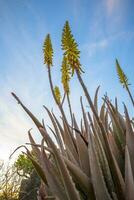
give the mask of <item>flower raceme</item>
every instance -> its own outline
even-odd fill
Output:
[[[51,41],[50,34],[48,34],[45,39],[43,47],[44,59],[44,64],[48,65],[46,66],[49,67],[53,65],[53,50]]]
[[[71,34],[71,30],[68,22],[67,20],[66,22],[63,29],[62,36],[62,49],[64,52],[64,56],[66,56],[69,64],[70,64],[71,69],[72,71],[72,75],[73,75],[75,70],[78,70],[80,74],[81,70],[80,57],[80,52],[78,48],[78,45],[75,40],[72,33]]]

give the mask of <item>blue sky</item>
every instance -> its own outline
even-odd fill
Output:
[[[27,132],[32,126],[34,129],[33,133],[37,141],[39,141],[39,135],[31,121],[13,99],[9,92],[14,91],[33,112],[40,119],[45,118],[46,125],[50,123],[49,119],[42,107],[43,103],[51,109],[53,107],[54,111],[59,114],[54,104],[49,87],[46,68],[43,64],[43,59],[42,48],[44,39],[47,33],[51,33],[54,51],[54,56],[53,79],[54,83],[62,88],[60,84],[60,69],[62,57],[61,44],[61,35],[63,26],[66,20],[69,20],[72,31],[79,45],[81,52],[81,62],[85,73],[83,78],[88,86],[92,98],[97,86],[101,84],[100,99],[107,92],[112,100],[117,96],[120,103],[121,112],[123,112],[122,102],[126,103],[132,116],[134,113],[130,101],[126,93],[121,86],[118,81],[115,68],[115,58],[118,58],[122,67],[129,78],[133,95],[134,95],[134,44],[134,11],[133,13],[134,4],[134,0],[64,0],[9,0],[0,0],[0,86],[1,90],[0,95],[0,159],[7,159],[9,154],[16,147],[28,141]],[[80,114],[79,96],[83,94],[79,84],[75,76],[71,83],[72,90],[71,95],[71,100],[78,119],[80,118]]]

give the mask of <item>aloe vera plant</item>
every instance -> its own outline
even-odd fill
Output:
[[[14,93],[11,93],[14,97],[34,122],[42,136],[41,144],[36,144],[30,130],[28,133],[30,142],[35,157],[33,157],[29,150],[26,147],[26,153],[42,180],[41,187],[38,194],[38,198],[41,200],[45,199],[70,200],[132,200],[134,196],[134,124],[129,115],[126,106],[124,105],[125,118],[120,112],[119,113],[117,99],[115,105],[110,101],[108,97],[103,98],[103,103],[100,109],[98,109],[98,98],[99,86],[96,90],[94,100],[91,99],[87,88],[82,78],[82,67],[80,63],[80,52],[77,44],[73,36],[68,22],[66,22],[63,29],[62,38],[63,60],[62,67],[62,82],[64,90],[63,100],[58,87],[54,87],[52,81],[51,68],[53,64],[53,50],[50,35],[47,35],[43,46],[44,62],[47,67],[51,91],[57,105],[61,113],[61,120],[52,112],[48,108],[44,107],[51,120],[53,128],[47,129],[45,125],[47,123],[41,123],[28,109]],[[71,101],[69,95],[69,82],[72,77],[76,73],[79,82],[83,89],[86,98],[92,111],[86,113],[86,111],[81,98],[80,100],[82,112],[82,120],[80,125],[77,121],[77,116],[74,115],[71,106]],[[67,97],[69,109],[71,117],[71,123],[68,119],[64,111],[64,99]],[[53,134],[54,140],[50,137],[49,130]]]

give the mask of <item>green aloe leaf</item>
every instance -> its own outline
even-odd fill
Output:
[[[41,123],[39,121],[31,112],[30,110],[29,112],[29,110],[21,101],[17,96],[16,94],[12,93],[11,93],[14,98],[15,98],[19,105],[20,103],[21,106],[24,110],[30,117],[33,121],[37,127],[37,128],[42,127],[43,127]]]
[[[132,168],[130,158],[129,151],[126,145],[125,154],[125,188],[126,200],[133,200],[134,196],[134,180]]]
[[[101,86],[98,86],[95,93],[94,100],[94,104],[97,114],[98,112],[98,95],[100,87]]]
[[[55,130],[55,133],[57,137],[55,138],[57,138],[57,142],[60,148],[60,149],[64,155],[63,139],[62,136],[60,133],[56,123],[53,116],[47,107],[44,106],[44,107],[46,110],[52,122],[53,126]]]
[[[126,106],[124,106],[126,119],[126,144],[128,148],[130,156],[131,163],[133,174],[134,177],[134,158],[133,154],[134,150],[134,132],[132,128],[128,112]]]
[[[88,149],[89,155],[90,164],[91,174],[91,181],[92,179],[93,186],[95,193],[96,199],[111,200],[111,198],[108,192],[105,181],[104,182],[104,177],[102,173],[102,169],[101,169],[97,153],[95,147],[94,143],[94,139],[92,135],[89,135],[89,145]]]
[[[56,198],[63,199],[68,200],[68,199],[65,192],[62,184],[61,183],[60,179],[59,174],[57,176],[56,169],[55,171],[54,167],[48,158],[48,157],[45,151],[44,150],[44,139],[42,140],[41,151],[41,161],[42,167],[45,172],[49,187],[50,187],[51,191]],[[45,136],[45,133],[44,134]]]
[[[91,190],[91,181],[87,175],[77,166],[74,164],[69,160],[65,157],[63,157],[66,164],[71,174],[76,182],[80,185],[82,189],[86,194],[90,195],[90,193],[94,192],[92,191]]]
[[[57,150],[56,146],[55,145],[48,134],[45,132],[44,131],[44,129],[40,128],[41,133],[42,132],[44,132],[45,137],[45,138],[49,143],[52,149],[55,156],[56,162],[59,170],[60,176],[61,174],[61,179],[62,179],[66,195],[67,195],[68,200],[80,200],[80,197],[77,191],[70,175],[65,164],[58,151]]]
[[[28,157],[31,161],[36,171],[45,184],[48,185],[47,179],[44,171],[38,162],[34,160],[36,159],[32,158],[33,157],[28,154],[27,155]]]

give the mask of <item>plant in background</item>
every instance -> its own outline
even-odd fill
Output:
[[[3,163],[0,168],[0,200],[18,200],[19,195],[19,191],[22,178],[17,174],[16,169],[12,164],[12,166],[8,164],[7,166]]]
[[[30,175],[33,169],[34,169],[31,160],[30,162],[30,158],[29,160],[27,156],[28,155],[20,154],[14,164],[15,168],[16,167],[18,175],[24,177],[22,178],[26,177],[24,178],[29,178]]]
[[[21,200],[21,199],[26,200],[32,199],[33,200],[37,200],[37,190],[39,189],[40,183],[40,179],[36,172],[30,159],[26,155],[22,153],[23,154],[20,154],[14,164],[15,170],[16,168],[16,173],[22,178],[20,183],[18,199]],[[34,154],[32,151],[31,153],[34,158]]]
[[[98,95],[99,87],[97,88],[94,99],[93,101],[90,96],[87,88],[82,78],[82,70],[80,62],[80,52],[77,44],[73,36],[68,22],[66,22],[63,29],[62,38],[63,59],[62,68],[62,82],[65,94],[62,101],[58,86],[54,88],[51,75],[51,67],[53,63],[53,50],[50,35],[46,37],[43,50],[44,56],[44,63],[47,65],[49,81],[52,94],[61,114],[61,120],[52,112],[44,106],[52,122],[53,128],[47,129],[45,123],[41,123],[26,107],[17,96],[13,92],[12,94],[17,101],[31,118],[33,120],[42,136],[41,144],[36,144],[30,130],[28,133],[31,146],[34,153],[35,158],[25,146],[27,156],[31,161],[42,181],[38,197],[41,200],[45,199],[66,200],[132,200],[134,195],[134,123],[130,118],[126,106],[124,105],[125,116],[124,118],[120,112],[119,113],[117,99],[115,105],[110,101],[108,97],[103,98],[103,102],[99,111],[98,106]],[[91,110],[86,111],[81,98],[80,100],[82,113],[82,120],[80,125],[77,121],[77,116],[72,113],[70,98],[68,104],[71,116],[71,124],[68,120],[64,111],[64,100],[69,93],[70,71],[73,77],[75,72],[82,87]],[[50,135],[49,129],[53,135],[54,141]]]

